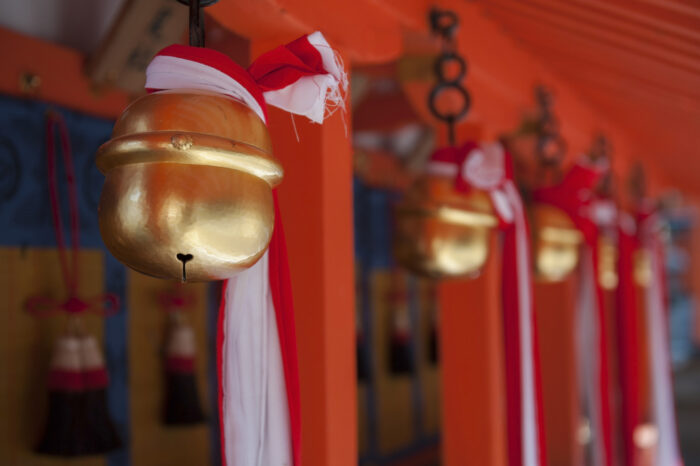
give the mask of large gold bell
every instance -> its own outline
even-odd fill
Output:
[[[537,277],[543,281],[560,281],[566,278],[576,267],[579,259],[579,251],[583,238],[582,233],[577,229],[568,215],[559,209],[548,205],[536,205],[533,211],[534,237],[534,253]]]
[[[446,177],[432,176],[424,176],[417,181],[396,210],[395,253],[397,260],[405,267],[419,274],[434,277],[455,277],[475,274],[482,268],[489,254],[490,232],[497,224],[490,200],[485,193],[474,191],[467,195],[454,191],[454,180]]]
[[[282,166],[272,155],[270,138],[264,122],[244,104],[220,94],[189,90],[159,92],[139,98],[128,107],[115,124],[112,139],[100,147],[97,154],[97,166],[106,177],[99,205],[99,223],[103,241],[115,257],[133,269],[155,277],[192,281],[225,279],[254,264],[266,250],[273,230],[274,212],[272,190],[283,178]]]

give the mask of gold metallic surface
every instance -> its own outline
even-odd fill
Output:
[[[395,253],[398,260],[404,267],[420,274],[435,277],[448,277],[465,276],[477,273],[483,266],[488,256],[490,232],[497,224],[488,196],[480,192],[473,192],[467,195],[455,192],[453,188],[453,181],[447,178],[427,176],[418,181],[407,194],[403,203],[396,207],[396,230]]]
[[[650,251],[644,248],[641,248],[634,252],[633,259],[634,268],[633,273],[635,281],[639,287],[646,287],[651,283],[652,277],[652,264]]]
[[[205,92],[184,90],[159,92],[142,97],[128,107],[114,126],[113,138],[98,149],[97,166],[106,176],[99,207],[99,221],[102,237],[107,247],[119,260],[136,270],[155,277],[192,281],[216,280],[230,277],[255,263],[267,249],[274,223],[272,188],[282,180],[282,166],[271,154],[271,144],[265,125],[247,106],[227,97]]]
[[[533,233],[535,265],[538,278],[543,281],[560,281],[566,278],[576,267],[579,259],[579,251],[583,238],[582,234],[577,230],[568,215],[559,209],[545,205],[535,205],[533,212]]]
[[[615,290],[618,284],[617,264],[618,258],[618,251],[614,241],[610,236],[602,235],[599,240],[598,246],[599,264],[598,279],[601,287],[606,290]]]

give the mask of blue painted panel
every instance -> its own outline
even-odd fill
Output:
[[[45,112],[51,107],[64,117],[69,132],[78,188],[80,224],[80,241],[82,247],[103,249],[105,256],[105,290],[118,294],[122,304],[117,314],[105,319],[105,357],[110,376],[108,399],[111,414],[126,447],[111,454],[108,459],[109,466],[129,466],[129,417],[127,338],[126,280],[125,268],[105,249],[100,237],[97,219],[97,207],[104,178],[95,167],[94,159],[97,148],[111,136],[113,121],[97,118],[35,101],[19,99],[0,95],[0,226],[0,246],[55,247],[55,239],[50,210],[46,167]],[[63,215],[67,220],[68,210],[63,164],[58,162],[59,191]]]

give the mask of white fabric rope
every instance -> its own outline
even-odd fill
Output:
[[[289,466],[293,465],[288,407],[283,366],[277,330],[276,316],[268,276],[268,252],[252,267],[240,273],[228,281],[225,297],[225,306],[222,375],[225,453],[227,466]]]

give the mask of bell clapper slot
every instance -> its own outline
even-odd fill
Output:
[[[186,254],[178,253],[176,256],[177,260],[181,261],[182,263],[182,283],[186,282],[186,263],[192,260],[194,255],[190,254]]]

